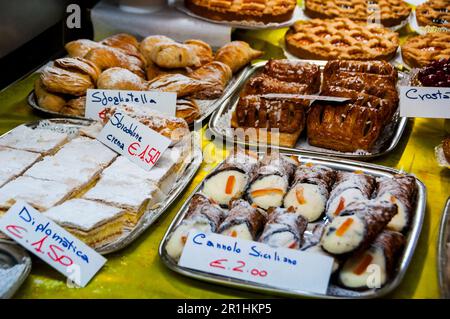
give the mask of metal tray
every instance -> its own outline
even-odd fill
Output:
[[[0,299],[9,299],[14,295],[28,276],[31,270],[32,264],[31,258],[26,251],[14,243],[0,239]],[[5,274],[3,278],[2,276],[1,270],[8,270],[13,273]],[[15,267],[19,267],[15,270],[13,268]]]
[[[249,66],[238,72],[235,76],[233,76],[225,89],[224,94],[217,99],[213,100],[195,100],[200,108],[202,112],[201,117],[189,125],[191,128],[195,128],[200,125],[201,127],[204,121],[238,88],[239,83],[243,80],[242,78],[250,67]],[[45,114],[50,115],[53,117],[79,119],[86,119],[84,116],[68,115],[43,108],[38,104],[36,96],[33,89],[27,96],[27,101],[30,106],[34,109]]]
[[[387,126],[376,143],[374,152],[370,153],[366,152],[357,153],[357,152],[352,153],[342,152],[311,146],[306,142],[305,132],[299,137],[296,147],[292,148],[275,145],[270,145],[271,148],[276,148],[283,152],[324,156],[329,156],[361,160],[369,160],[386,154],[394,150],[399,142],[408,122],[408,118],[401,118],[396,114],[391,124]],[[249,78],[264,67],[266,60],[255,64],[245,72],[242,77],[237,89],[234,93],[227,98],[214,113],[211,117],[209,123],[209,128],[214,136],[230,142],[253,147],[257,147],[256,142],[245,142],[239,139],[234,138],[227,129],[230,127],[229,120],[232,111],[238,102],[241,90]],[[305,60],[303,61],[317,64],[322,68],[326,63],[326,61]],[[399,78],[407,77],[403,73],[399,73]]]
[[[197,133],[192,132],[193,146],[191,157],[191,162],[181,167],[178,173],[178,178],[165,199],[156,208],[150,209],[144,213],[138,224],[134,228],[117,239],[101,247],[94,249],[99,253],[104,255],[115,252],[124,248],[130,244],[153,224],[170,206],[174,201],[184,190],[188,185],[196,173],[202,162],[202,152],[197,143]],[[75,137],[81,127],[91,124],[93,120],[83,119],[48,119],[34,122],[27,124],[23,124],[33,128],[38,127],[68,133],[70,137]]]
[[[442,298],[450,299],[450,245],[450,219],[449,221],[450,213],[450,197],[449,197],[444,208],[441,219],[439,231],[438,248],[438,261],[437,263],[439,279],[439,285]]]
[[[159,247],[159,254],[164,264],[172,270],[180,274],[197,279],[217,284],[269,294],[296,297],[339,298],[357,298],[357,299],[381,297],[393,291],[401,282],[405,274],[411,260],[420,235],[421,230],[426,207],[426,189],[424,185],[420,180],[416,179],[418,190],[416,205],[414,216],[410,229],[406,237],[407,243],[399,259],[396,274],[381,288],[362,291],[348,290],[330,283],[327,294],[321,294],[311,293],[307,291],[301,291],[282,289],[271,286],[254,283],[224,276],[216,275],[204,272],[181,267],[171,258],[165,252],[165,247],[169,235],[174,229],[183,219],[186,213],[191,199],[194,194],[201,189],[203,185],[203,181],[199,184],[177,214],[168,229]],[[390,177],[401,172],[392,168],[371,164],[341,159],[334,159],[315,156],[300,155],[291,153],[283,155],[293,155],[297,156],[301,162],[308,162],[316,164],[324,165],[337,170],[352,171],[358,170],[376,177]]]

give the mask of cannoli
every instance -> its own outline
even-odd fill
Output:
[[[284,198],[284,207],[292,207],[310,222],[317,220],[325,210],[326,205],[331,187],[334,182],[336,175],[335,171],[327,167],[318,165],[314,166],[307,164],[298,167],[296,171],[293,185]]]
[[[269,218],[267,223],[259,239],[260,242],[267,244],[273,247],[282,247],[294,249],[298,249],[302,246],[303,238],[303,234],[307,227],[308,222],[304,217],[297,213],[293,207],[287,209],[283,208],[270,208],[268,212]]]
[[[225,216],[225,211],[203,194],[197,193],[192,198],[185,218],[175,229],[168,239],[165,249],[167,254],[173,259],[178,260],[181,255],[188,236],[190,231],[194,229],[208,233],[216,233],[220,224]]]
[[[326,209],[326,214],[328,218],[332,219],[340,214],[346,207],[349,203],[356,201],[366,200],[370,198],[375,186],[375,180],[373,177],[357,172],[338,172],[336,181],[330,194]]]
[[[367,200],[354,202],[350,204],[342,211],[340,215],[334,218],[325,228],[321,241],[321,247],[326,251],[332,254],[339,255],[359,250],[363,250],[367,248],[390,221],[397,212],[397,206],[387,201]]]
[[[407,228],[411,221],[413,213],[413,206],[417,189],[415,178],[411,176],[401,175],[396,175],[391,178],[382,178],[378,179],[377,198],[380,200],[385,200],[397,205],[398,209],[398,212],[390,222],[387,227],[392,230],[402,232]]]
[[[232,152],[225,160],[221,167],[206,177],[202,192],[222,206],[227,206],[231,200],[241,197],[247,186],[253,172],[258,162],[257,156],[252,154],[247,154],[241,150],[237,150],[236,152]]]
[[[297,164],[291,159],[276,153],[272,153],[263,158],[260,165],[256,170],[248,187],[246,193],[247,199],[261,208],[266,209],[270,207],[278,207],[282,205],[283,199],[287,191],[291,177],[293,174]]]
[[[231,208],[227,216],[218,229],[218,233],[228,236],[249,240],[256,240],[258,234],[259,234],[267,220],[267,213],[259,209],[255,206],[242,199],[238,199],[231,203]]]
[[[405,238],[401,233],[392,231],[385,230],[379,235],[367,250],[351,257],[345,262],[339,273],[338,279],[340,284],[346,287],[355,289],[374,288],[379,288],[384,285],[393,272],[396,266],[396,258],[403,247],[405,243]]]

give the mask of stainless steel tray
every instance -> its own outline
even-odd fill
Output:
[[[396,114],[392,123],[388,126],[380,137],[375,146],[375,151],[371,152],[350,153],[342,152],[311,146],[306,142],[305,132],[303,132],[294,148],[286,147],[275,145],[270,145],[271,148],[276,148],[283,152],[287,152],[301,154],[329,156],[359,160],[369,160],[386,154],[394,150],[399,142],[408,122],[408,118],[401,118]],[[238,103],[240,91],[251,76],[263,68],[266,62],[264,61],[255,64],[244,73],[239,82],[238,87],[220,106],[212,115],[209,122],[209,128],[214,136],[231,143],[236,143],[242,145],[246,145],[257,148],[257,144],[253,142],[247,142],[234,138],[229,130],[230,126],[229,122],[232,111]],[[315,63],[322,68],[326,63],[326,61],[305,60],[305,62]],[[405,75],[399,72],[399,78],[403,78]]]
[[[252,67],[248,66],[242,70],[237,73],[231,80],[228,84],[225,90],[223,95],[217,99],[211,100],[196,100],[202,112],[201,117],[190,124],[190,128],[200,125],[226,100],[237,88],[243,77],[248,69]],[[27,101],[30,106],[34,109],[45,114],[51,115],[53,117],[79,119],[86,119],[84,116],[68,115],[43,108],[38,104],[36,96],[33,89],[27,96]]]
[[[115,252],[124,248],[130,244],[138,237],[144,233],[170,206],[174,201],[184,190],[188,185],[196,173],[202,162],[202,152],[197,143],[197,133],[192,132],[193,146],[191,157],[191,162],[181,167],[178,173],[178,178],[167,196],[156,208],[150,209],[144,213],[138,224],[131,230],[127,232],[116,240],[96,249],[97,252],[104,255]],[[77,135],[79,129],[92,123],[92,120],[84,119],[48,119],[34,122],[25,125],[34,128],[39,127],[67,133],[73,137]]]
[[[31,270],[32,264],[31,258],[26,251],[14,243],[0,239],[0,299],[9,299],[14,295],[28,276]],[[6,270],[9,272],[2,277],[2,270]]]
[[[450,262],[450,220],[449,221],[450,214],[450,197],[449,197],[444,208],[441,219],[439,231],[438,248],[438,261],[437,263],[439,279],[439,285],[442,298],[450,299]]]
[[[340,298],[374,298],[383,296],[393,291],[401,282],[406,272],[412,257],[420,235],[421,230],[426,207],[426,189],[424,185],[420,180],[416,179],[418,190],[416,205],[414,216],[410,229],[406,236],[407,243],[399,259],[398,265],[395,276],[390,279],[384,286],[379,289],[373,289],[362,291],[349,290],[330,284],[327,294],[319,294],[303,291],[287,290],[228,277],[211,274],[178,266],[176,262],[165,253],[165,247],[169,235],[174,229],[183,219],[186,213],[192,196],[203,188],[203,181],[199,184],[177,214],[168,229],[159,247],[159,255],[167,267],[180,274],[197,279],[217,284],[269,294],[297,297]],[[358,170],[376,177],[390,177],[401,172],[392,168],[371,164],[341,159],[326,158],[318,156],[312,156],[290,153],[284,155],[293,155],[297,156],[301,162],[309,162],[316,164],[324,165],[337,170],[350,171]]]

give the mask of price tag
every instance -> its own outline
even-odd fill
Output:
[[[405,117],[434,118],[450,118],[450,88],[442,87],[420,87],[402,86],[400,89],[400,116]]]
[[[25,202],[19,201],[12,206],[0,220],[0,230],[5,234],[70,279],[79,286],[84,287],[100,269],[105,264],[106,259],[100,255],[91,248],[64,229],[49,219]]]
[[[107,123],[97,137],[98,140],[118,153],[126,157],[144,169],[149,170],[154,166],[162,154],[168,147],[171,143],[170,139],[163,136],[134,119],[129,116],[118,111],[112,115]]]
[[[168,115],[171,116],[176,116],[176,106],[177,94],[174,92],[162,92],[140,91],[115,90],[87,89],[86,100],[85,117],[97,120],[104,120],[107,109],[126,103],[130,103],[141,106],[150,108]]]
[[[332,257],[285,248],[273,248],[265,244],[211,233],[205,233],[197,231],[191,231],[189,235],[181,257],[179,261],[179,266],[224,276],[235,278],[279,288],[293,290],[298,290],[326,294],[333,263]]]

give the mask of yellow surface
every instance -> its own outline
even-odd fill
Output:
[[[20,298],[219,298],[250,297],[257,298],[266,296],[205,283],[178,275],[166,268],[158,257],[158,246],[165,232],[178,210],[194,188],[214,165],[204,163],[199,172],[184,193],[169,210],[133,244],[124,250],[107,256],[108,260],[105,266],[86,288],[69,288],[64,277],[36,258],[34,259],[32,273],[18,292],[15,297]],[[375,163],[401,169],[414,174],[425,183],[428,191],[427,209],[419,243],[405,278],[399,287],[390,297],[399,298],[439,298],[436,264],[436,250],[439,222],[444,203],[450,192],[450,170],[442,169],[437,166],[434,157],[434,147],[440,143],[444,136],[444,120],[416,119],[402,138],[401,143],[394,152],[373,162]],[[27,106],[26,96],[32,89],[35,76],[31,76],[0,93],[0,133],[5,132],[22,123],[40,118]],[[272,31],[237,31],[234,38],[245,39],[257,48],[263,49],[268,53],[266,57],[284,57],[278,44],[286,29]],[[205,152],[208,158],[214,157],[214,145],[204,140]]]

